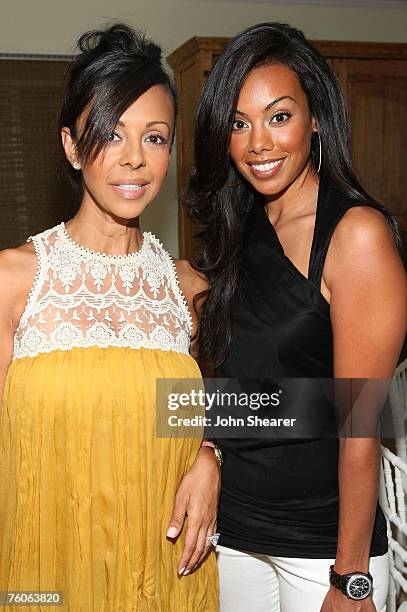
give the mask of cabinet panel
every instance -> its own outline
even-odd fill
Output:
[[[357,173],[362,183],[371,194],[398,215],[407,214],[407,173],[405,147],[407,139],[407,61],[348,60],[348,76],[347,93],[351,119],[351,146]]]

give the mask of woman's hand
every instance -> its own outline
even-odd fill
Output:
[[[376,612],[376,608],[371,597],[359,601],[355,601],[348,598],[335,587],[331,586],[323,602],[320,612]]]
[[[217,507],[220,489],[220,469],[218,461],[211,447],[201,447],[191,468],[184,476],[177,490],[173,512],[166,537],[176,538],[182,529],[187,514],[187,529],[184,550],[179,563],[178,570],[179,575],[187,575],[205,558],[212,546],[207,538],[216,532]]]

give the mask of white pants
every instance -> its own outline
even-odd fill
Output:
[[[278,557],[255,553],[247,553],[217,545],[220,586],[220,612],[299,612],[319,612],[329,587],[329,567],[334,564],[334,559],[307,559]],[[373,577],[374,590],[373,597],[377,612],[385,612],[389,578],[389,562],[387,552],[384,556],[370,558],[369,570]]]

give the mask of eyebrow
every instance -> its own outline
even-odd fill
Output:
[[[151,121],[146,124],[146,127],[150,127],[154,125],[161,124],[165,125],[167,126],[169,130],[171,130],[170,126],[166,121],[162,121],[159,120],[155,121]],[[117,125],[123,127],[125,127],[125,123],[121,121],[118,121]]]
[[[296,103],[298,102],[292,97],[288,95],[284,95],[276,99],[271,102],[265,107],[264,112],[266,112],[272,107],[279,102],[285,99],[289,99]],[[247,114],[236,109],[236,113],[237,113],[243,116],[247,116]]]

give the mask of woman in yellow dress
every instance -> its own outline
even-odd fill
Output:
[[[32,591],[23,609],[110,612],[214,612],[218,609],[216,560],[209,538],[216,530],[216,509],[219,486],[219,466],[212,448],[200,447],[201,439],[188,437],[158,438],[156,434],[156,378],[198,378],[201,372],[188,351],[197,322],[192,300],[204,283],[183,260],[175,263],[152,233],[140,231],[139,216],[160,190],[169,166],[176,102],[173,86],[161,63],[160,48],[120,23],[108,29],[83,35],[79,42],[80,53],[73,62],[60,116],[61,136],[73,182],[82,192],[81,207],[73,219],[30,238],[25,246],[0,252],[0,383],[3,397],[0,422],[0,591]],[[39,592],[62,591],[63,606],[47,605]]]

